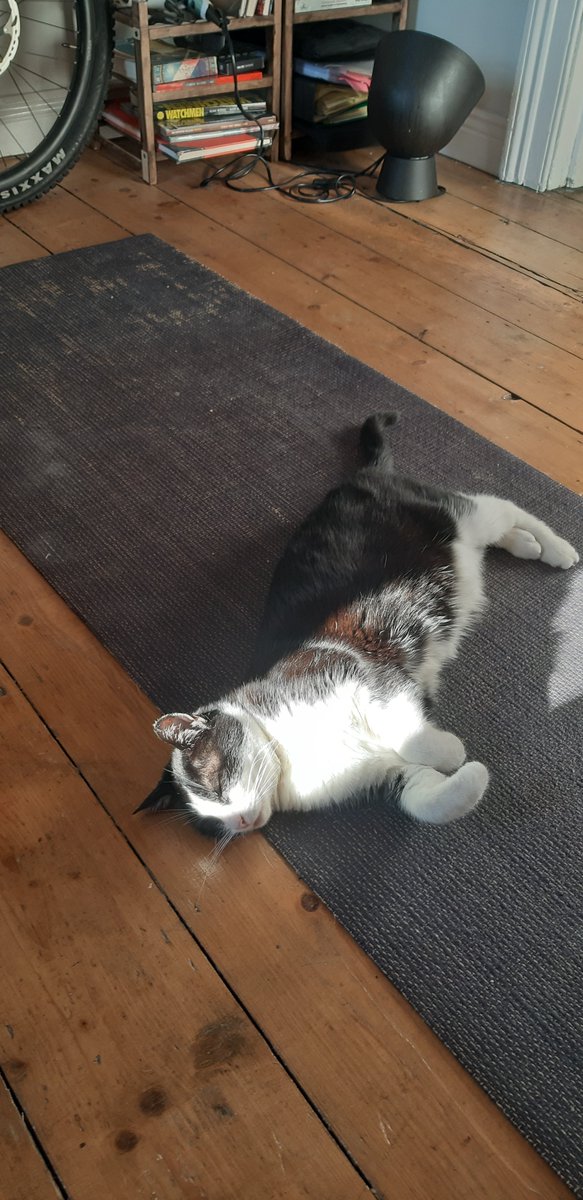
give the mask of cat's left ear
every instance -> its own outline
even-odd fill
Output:
[[[186,749],[192,746],[202,731],[208,727],[208,723],[204,716],[180,713],[172,713],[159,717],[154,724],[154,731],[159,738],[181,749]]]
[[[139,806],[134,810],[134,814],[147,811],[153,812],[182,807],[183,802],[174,782],[171,766],[169,763],[164,769],[162,776],[157,785]]]

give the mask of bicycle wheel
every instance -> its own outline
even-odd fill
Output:
[[[56,185],[75,163],[93,131],[102,108],[110,76],[113,41],[112,11],[107,0],[16,0],[0,0],[0,212],[11,211],[37,198]]]

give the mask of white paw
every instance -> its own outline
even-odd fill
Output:
[[[466,756],[465,748],[463,742],[455,734],[448,732],[440,732],[439,752],[435,764],[437,770],[447,773],[455,771],[465,762]]]
[[[447,814],[442,818],[448,822],[459,819],[472,811],[477,805],[483,796],[489,783],[489,774],[487,769],[481,762],[471,761],[460,767],[455,775],[451,777],[447,791]]]
[[[519,527],[514,527],[505,538],[502,543],[505,549],[514,556],[521,559],[528,559],[532,560],[541,558],[542,547],[532,533]]]
[[[575,549],[565,540],[553,535],[552,537],[545,540],[541,557],[541,561],[553,567],[564,569],[568,569],[575,565],[579,560],[579,555]]]

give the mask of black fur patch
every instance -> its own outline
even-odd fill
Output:
[[[381,455],[377,446],[379,431],[377,426],[366,434],[376,455],[375,464],[361,469],[353,479],[330,492],[319,507],[310,514],[291,539],[275,571],[261,625],[254,669],[261,675],[283,657],[297,650],[312,637],[329,636],[335,619],[347,626],[357,603],[362,597],[379,595],[389,584],[405,581],[413,593],[421,580],[443,578],[443,568],[451,568],[453,562],[451,545],[456,535],[456,504],[463,508],[463,499],[391,473],[389,454]],[[443,586],[436,601],[441,616],[452,617],[451,596]],[[364,639],[370,646],[377,638],[377,632],[369,627],[355,632],[355,649]],[[398,659],[398,648],[393,649],[394,658]]]

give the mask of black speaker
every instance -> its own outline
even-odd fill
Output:
[[[368,103],[368,121],[377,139],[387,150],[377,184],[377,191],[383,198],[395,201],[419,201],[439,194],[434,155],[452,139],[484,92],[485,81],[481,70],[469,55],[445,40],[420,31],[404,30],[390,33],[381,39],[376,51]]]

